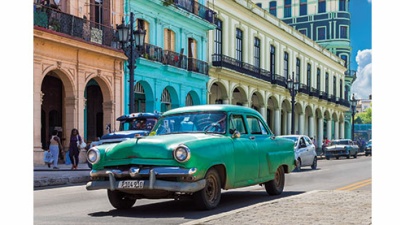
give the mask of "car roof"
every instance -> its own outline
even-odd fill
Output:
[[[258,111],[254,110],[254,109],[243,106],[234,105],[226,104],[208,104],[206,105],[187,106],[173,109],[172,109],[163,113],[163,116],[166,115],[181,113],[192,112],[214,111],[237,112],[238,113],[258,114],[257,115],[261,116]]]
[[[280,135],[276,137],[298,137],[296,138],[301,137],[309,137],[306,135]]]
[[[130,114],[124,115],[117,118],[117,121],[132,120],[130,119],[139,118],[159,118],[160,116],[160,114],[158,113],[132,113]]]

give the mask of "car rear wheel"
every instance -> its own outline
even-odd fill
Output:
[[[108,189],[107,192],[108,197],[109,201],[114,208],[119,209],[128,209],[132,207],[135,204],[136,200],[137,199],[131,198],[128,194],[118,191],[113,191]]]
[[[211,168],[207,173],[205,177],[206,182],[206,186],[203,189],[199,191],[194,194],[194,200],[195,204],[199,209],[203,210],[207,210],[215,208],[219,203],[220,202],[221,194],[221,183],[220,178],[218,173],[215,169]]]
[[[280,166],[275,173],[275,175],[274,180],[269,181],[265,183],[265,189],[269,195],[278,195],[282,193],[284,188],[285,183],[285,179],[284,170],[282,166]]]
[[[312,163],[311,168],[315,170],[316,168],[317,170],[317,157],[314,157],[313,164]]]
[[[355,158],[357,158],[358,155],[357,154],[359,153],[355,152],[356,153],[352,156]]]
[[[300,158],[296,160],[296,166],[295,171],[301,171],[301,169],[302,163]]]

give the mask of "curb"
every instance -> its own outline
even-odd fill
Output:
[[[90,180],[90,176],[88,175],[84,176],[80,175],[81,176],[77,175],[79,176],[65,177],[50,178],[46,177],[37,179],[34,180],[34,187],[43,187],[59,185],[73,184],[80,183],[84,183],[89,181]]]

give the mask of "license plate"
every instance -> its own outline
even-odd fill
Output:
[[[142,180],[128,180],[124,181],[120,181],[118,185],[118,188],[122,188],[139,189],[143,189],[144,185],[144,181]]]

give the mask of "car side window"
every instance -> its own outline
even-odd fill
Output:
[[[308,146],[312,144],[312,140],[311,142],[310,138],[306,137],[303,138],[305,139],[307,146]]]
[[[253,134],[262,134],[262,133],[261,129],[260,124],[257,118],[252,116],[247,116],[247,122],[249,126],[250,133]]]
[[[232,132],[236,129],[239,133],[243,134],[247,133],[243,117],[240,115],[231,115],[230,124],[230,132]]]

